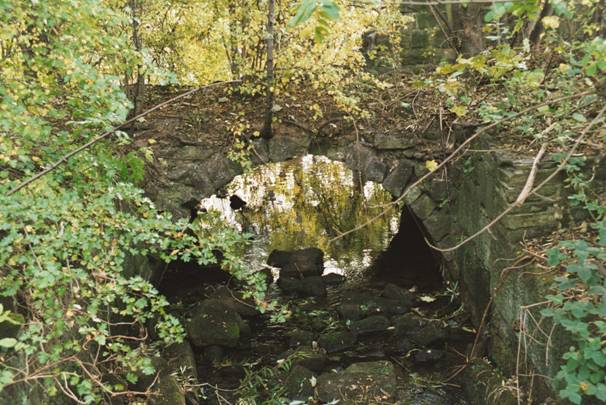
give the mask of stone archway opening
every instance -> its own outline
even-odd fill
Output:
[[[363,171],[352,169],[352,165],[320,155],[307,155],[282,162],[261,164],[245,174],[234,176],[233,180],[210,197],[199,200],[192,199],[183,206],[189,211],[192,220],[196,211],[218,211],[225,221],[244,232],[253,233],[253,249],[246,253],[251,257],[246,261],[256,270],[261,269],[273,249],[294,250],[312,247],[321,249],[325,255],[325,274],[335,273],[349,277],[371,277],[409,287],[416,286],[422,290],[436,290],[443,286],[441,273],[443,258],[426,245],[425,238],[432,240],[431,233],[408,205],[381,217],[361,230],[351,233],[346,232],[377,216],[394,198],[392,190],[387,191],[384,185],[368,179]],[[211,266],[201,269],[193,263],[175,263],[164,274],[160,289],[169,296],[178,295],[190,287],[207,281],[211,283],[228,279],[218,266]],[[334,238],[344,232],[348,234],[342,238]]]
[[[347,232],[377,215],[392,199],[392,195],[376,182],[365,179],[359,171],[353,170],[341,161],[329,159],[325,156],[307,154],[294,159],[261,165],[249,172],[235,177],[233,181],[210,198],[203,199],[201,205],[206,210],[219,211],[224,220],[244,231],[253,234],[257,245],[250,263],[265,259],[273,249],[294,250],[313,247],[321,249],[324,253],[326,274],[333,273],[354,277],[370,266],[372,262],[387,245],[397,230],[399,215],[395,213],[384,216],[361,231],[352,233]],[[244,201],[244,205],[234,207],[233,199]],[[343,233],[348,233],[342,238],[337,237]]]
[[[425,239],[431,240],[430,236],[422,222],[414,213],[409,206],[404,206],[400,218],[400,223],[398,231],[385,251],[380,254],[374,264],[374,276],[407,287],[417,286],[419,289],[427,291],[435,290],[443,286],[442,270],[444,261],[443,257],[427,245]]]

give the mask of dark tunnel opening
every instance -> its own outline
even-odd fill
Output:
[[[409,207],[405,206],[402,212],[398,232],[389,244],[388,248],[378,256],[374,264],[374,278],[396,283],[408,287],[417,286],[420,290],[429,291],[437,289],[443,286],[442,268],[443,260],[442,256],[427,245],[425,238],[432,242],[427,232],[419,218],[413,213]]]

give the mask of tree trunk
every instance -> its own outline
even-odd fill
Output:
[[[272,127],[273,115],[274,93],[273,89],[274,81],[274,26],[275,0],[268,0],[268,7],[267,42],[266,82],[266,108],[264,126],[261,133],[264,139],[271,139],[273,135]]]
[[[460,44],[460,48],[463,55],[467,57],[475,55],[483,51],[485,47],[484,43],[483,26],[483,15],[486,10],[485,4],[471,3],[465,5],[457,4],[453,11],[455,16],[457,34]]]
[[[137,115],[141,112],[145,86],[145,79],[142,71],[143,67],[141,63],[138,63],[136,70],[136,82],[132,93],[133,109],[133,115]],[[137,0],[131,0],[130,4],[132,16],[133,44],[138,53],[142,51],[142,44],[139,30],[140,24],[140,14],[139,5]]]
[[[540,43],[542,33],[544,32],[544,26],[542,22],[543,18],[552,14],[553,10],[549,0],[546,0],[541,12],[530,34],[529,39],[530,44],[533,55],[538,51]]]

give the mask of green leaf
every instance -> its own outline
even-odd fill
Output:
[[[333,0],[323,0],[322,3],[321,10],[322,14],[331,20],[335,21],[339,19],[340,13],[339,7],[335,4]]]
[[[17,344],[17,340],[13,338],[2,338],[4,339],[0,339],[0,347],[5,348],[12,348]]]
[[[288,24],[291,28],[301,24],[308,20],[313,14],[317,6],[317,0],[303,0],[299,6],[296,15],[292,18]]]
[[[549,266],[555,266],[559,265],[566,256],[557,248],[552,248],[547,251],[547,262]]]

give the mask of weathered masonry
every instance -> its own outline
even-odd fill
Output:
[[[555,334],[549,343],[525,311],[540,319],[539,308],[527,306],[543,301],[552,279],[538,268],[527,267],[519,271],[507,269],[519,254],[522,240],[548,235],[579,220],[580,212],[571,211],[567,202],[569,191],[565,186],[565,175],[561,173],[535,196],[480,236],[457,250],[443,254],[446,277],[458,284],[465,304],[478,327],[494,287],[499,286],[488,316],[484,336],[480,342],[485,353],[506,379],[516,372],[535,377],[532,383],[535,398],[555,397],[550,381],[542,376],[555,376],[562,350],[568,347],[562,334]],[[516,199],[525,182],[532,165],[532,157],[491,150],[491,142],[485,139],[458,161],[407,194],[404,202],[419,220],[427,238],[432,244],[442,247],[452,246],[480,229]],[[269,141],[259,140],[253,141],[252,160],[254,165],[288,160],[308,153],[322,155],[344,162],[363,179],[379,183],[396,198],[413,182],[427,172],[425,160],[437,158],[429,150],[440,150],[440,136],[429,132],[423,136],[408,134],[376,134],[373,139],[357,140],[353,135],[326,139],[315,139],[302,131],[298,133],[290,129],[280,131]],[[145,189],[159,208],[180,217],[187,215],[186,203],[211,196],[243,171],[241,166],[228,158],[226,148],[208,147],[201,140],[198,144],[163,144],[154,149],[156,156],[162,164],[156,167]],[[586,162],[586,168],[593,173],[593,187],[597,192],[606,193],[606,158],[599,156]],[[549,175],[557,165],[546,158],[538,172],[537,183]],[[166,133],[167,126],[178,134],[178,120],[172,119],[157,127]],[[526,343],[521,348],[525,353],[517,354],[521,337]]]

